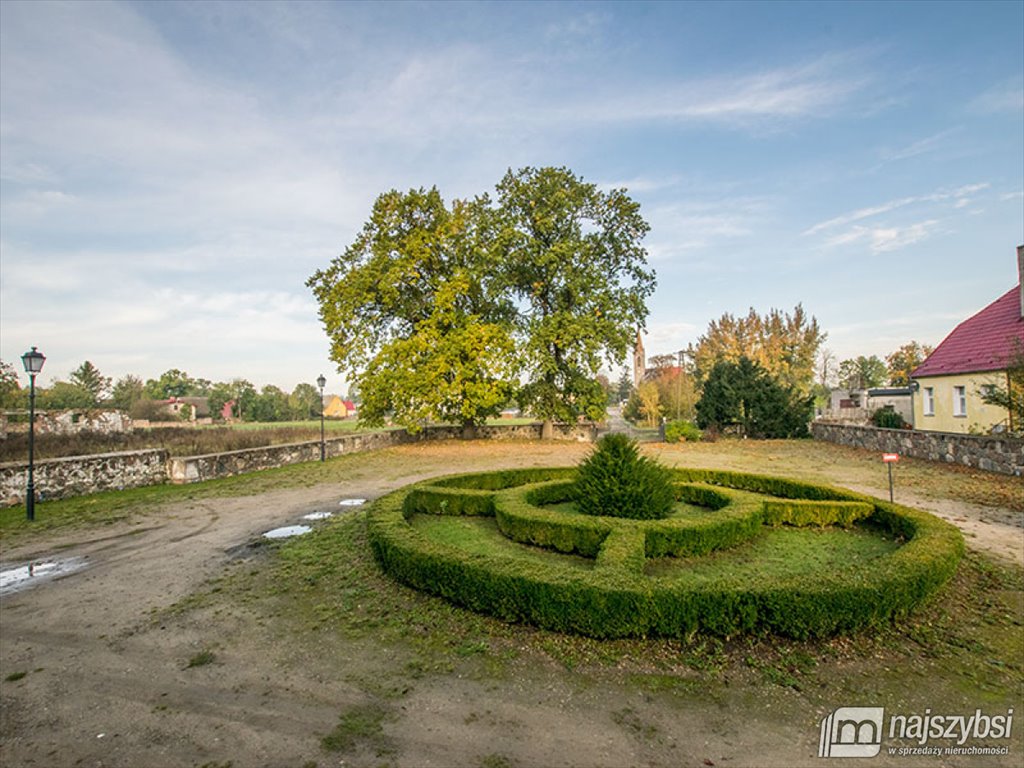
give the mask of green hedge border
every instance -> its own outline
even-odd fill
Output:
[[[906,615],[952,577],[965,547],[959,530],[928,513],[836,488],[754,474],[683,469],[673,470],[688,499],[704,498],[710,507],[725,498],[729,501],[707,517],[732,521],[716,534],[720,541],[742,534],[750,524],[847,525],[864,519],[906,540],[898,550],[854,574],[830,572],[739,585],[724,577],[697,585],[670,578],[650,578],[644,575],[645,557],[660,556],[680,545],[679,526],[663,532],[656,527],[671,520],[646,522],[647,531],[636,525],[611,525],[606,518],[592,518],[593,527],[574,534],[548,524],[549,547],[595,557],[595,568],[581,570],[556,561],[538,565],[510,556],[483,556],[426,539],[407,522],[415,513],[502,516],[520,526],[522,505],[564,494],[571,467],[453,476],[406,487],[374,502],[367,514],[371,546],[382,568],[398,581],[505,620],[528,622],[545,628],[601,638],[652,635],[678,637],[700,632],[728,636],[749,632],[768,632],[800,638],[841,634]],[[767,501],[750,493],[769,494],[776,497]],[[544,518],[542,506],[531,517]]]

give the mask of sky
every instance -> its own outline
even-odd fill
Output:
[[[306,279],[353,243],[379,193],[436,186],[448,200],[490,192],[509,168],[563,166],[604,189],[625,187],[652,228],[644,242],[658,281],[644,338],[648,356],[687,347],[724,313],[790,311],[799,303],[817,319],[836,358],[888,354],[911,339],[934,346],[958,323],[1018,284],[1015,248],[1024,242],[1024,2],[744,3],[55,2],[0,1],[0,357],[21,373],[20,355],[34,345],[48,357],[39,384],[65,378],[86,359],[115,380],[128,373],[150,379],[173,367],[212,381],[242,378],[287,389],[325,373],[329,391],[343,391]]]

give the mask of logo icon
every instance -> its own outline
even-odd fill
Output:
[[[843,707],[837,709],[821,721],[818,757],[874,757],[879,753],[881,744],[884,713],[884,707]]]

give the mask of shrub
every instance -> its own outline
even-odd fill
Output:
[[[871,420],[874,425],[881,428],[898,429],[904,428],[904,421],[901,415],[893,409],[889,407],[884,407],[875,411],[871,416]]]
[[[577,509],[584,514],[641,519],[664,518],[670,514],[675,500],[671,473],[655,461],[640,455],[637,443],[624,435],[610,434],[600,439],[591,455],[580,464],[576,483]]]
[[[665,441],[668,443],[675,443],[684,441],[689,442],[696,442],[702,440],[702,432],[696,425],[689,421],[682,420],[669,422],[665,428]]]
[[[755,474],[678,469],[675,477],[690,484],[676,487],[681,497],[715,509],[694,527],[685,519],[672,531],[674,520],[639,521],[593,518],[534,506],[531,521],[525,518],[523,505],[567,498],[569,470],[546,470],[564,480],[530,488],[508,487],[513,476],[499,473],[426,482],[379,498],[370,509],[368,527],[371,545],[381,567],[396,580],[505,620],[530,622],[542,627],[597,637],[650,636],[684,637],[698,631],[725,636],[754,631],[804,638],[850,632],[904,615],[925,600],[953,575],[965,547],[957,528],[927,513],[844,490]],[[702,539],[730,546],[746,538],[764,522],[820,525],[831,520],[846,524],[870,511],[869,523],[906,541],[890,554],[871,561],[870,566],[811,571],[791,576],[722,573],[693,576],[687,567],[670,576],[647,576],[644,559],[674,551],[688,554],[709,551]],[[413,512],[426,514],[452,511],[451,497],[461,488],[467,497],[458,510],[462,514],[508,515],[510,524],[523,530],[513,539],[550,538],[542,545],[595,558],[589,570],[553,554],[548,563],[510,553],[486,558],[471,550],[425,538],[408,520]],[[504,486],[506,490],[492,491],[493,504],[486,503],[484,487]],[[531,470],[519,476],[524,485],[545,471]],[[766,505],[765,493],[790,500]],[[672,539],[689,527],[691,540]]]

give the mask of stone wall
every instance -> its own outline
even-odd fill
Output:
[[[58,499],[106,490],[137,487],[168,482],[183,484],[231,476],[298,463],[320,460],[320,441],[271,446],[201,456],[169,457],[165,450],[139,451],[43,460],[35,462],[35,485],[38,499]],[[414,434],[401,430],[352,434],[325,440],[325,454],[329,458],[350,453],[374,450],[413,442],[461,439],[467,437],[482,439],[538,439],[541,435],[542,424],[521,425],[488,425],[468,432],[458,427],[427,427]],[[27,484],[27,462],[0,464],[0,507],[23,503]],[[598,432],[594,425],[554,425],[553,439],[592,442]]]
[[[167,482],[168,456],[167,450],[145,450],[139,451],[89,455],[36,461],[34,468],[34,483],[38,500],[53,500],[102,491],[138,487]],[[28,477],[28,462],[0,463],[0,506],[9,506],[24,503]]]
[[[1018,476],[1024,475],[1024,439],[1001,436],[987,436],[913,430],[899,430],[829,423],[817,421],[810,426],[814,439],[881,452],[893,452],[906,456],[969,466],[988,471]]]

